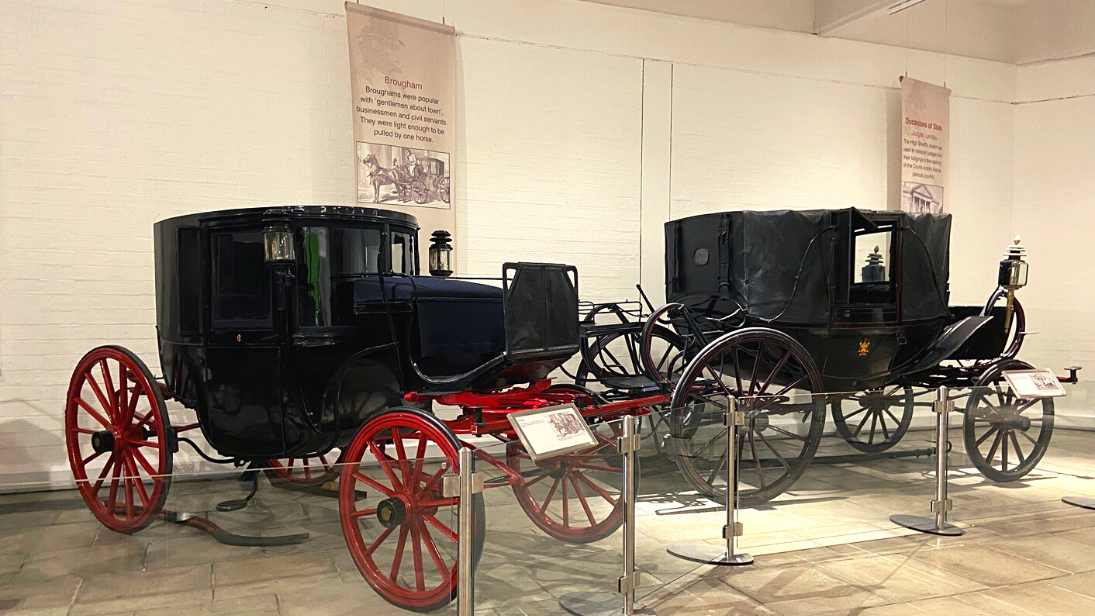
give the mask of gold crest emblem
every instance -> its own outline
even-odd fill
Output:
[[[870,350],[870,346],[871,342],[868,338],[864,338],[859,342],[858,347],[858,352],[859,356],[866,356]]]

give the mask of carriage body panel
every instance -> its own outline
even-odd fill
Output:
[[[380,270],[416,273],[416,221],[409,215],[373,209],[314,206],[262,208],[194,214],[160,221],[155,226],[158,340],[165,384],[174,398],[196,411],[205,438],[223,455],[255,460],[324,450],[336,445],[363,421],[368,411],[397,400],[402,387],[398,380],[400,355],[392,351],[392,333],[387,314],[358,315],[352,307],[352,278],[379,274]],[[264,236],[270,229],[289,233],[292,259],[268,260]]]
[[[850,210],[744,211],[701,215],[666,223],[666,293],[668,301],[681,303],[707,316],[745,326],[763,326],[786,332],[806,347],[823,374],[827,390],[848,391],[880,386],[912,366],[938,336],[944,326],[954,320],[947,306],[951,216]],[[865,264],[873,258],[874,269]]]

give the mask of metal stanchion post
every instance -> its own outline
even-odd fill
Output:
[[[738,433],[738,427],[744,425],[744,412],[737,410],[737,400],[731,396],[724,418],[724,424],[727,429],[727,485],[726,508],[727,523],[723,530],[723,536],[726,542],[726,548],[705,544],[671,544],[666,550],[672,555],[687,560],[707,564],[727,566],[736,566],[752,564],[755,558],[746,553],[738,552],[737,538],[743,534],[743,525],[737,521],[737,461],[736,444]]]
[[[474,472],[474,450],[465,447],[459,451],[459,475],[449,475],[443,478],[443,496],[447,498],[458,497],[457,586],[457,616],[473,616],[474,605],[473,528],[473,497],[483,491],[484,479],[482,473]]]
[[[948,387],[939,386],[937,399],[932,406],[937,416],[936,431],[936,453],[937,457],[936,498],[930,503],[934,517],[917,516],[901,514],[891,516],[890,520],[899,526],[926,533],[948,536],[958,536],[964,534],[964,530],[946,522],[947,513],[951,508],[951,501],[947,495],[949,414],[953,411],[954,404],[949,398]]]
[[[588,592],[569,593],[559,598],[559,605],[569,613],[578,616],[636,616],[640,615],[655,616],[650,608],[635,606],[635,592],[639,584],[640,573],[636,568],[635,562],[636,540],[636,515],[637,489],[636,460],[641,441],[635,429],[635,417],[626,415],[623,419],[623,436],[617,440],[619,451],[623,454],[622,493],[621,497],[624,502],[623,529],[623,575],[617,579],[617,594]],[[619,595],[624,596],[621,609]]]

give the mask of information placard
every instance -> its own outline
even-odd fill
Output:
[[[1066,392],[1055,374],[1049,370],[1017,370],[1015,371],[1004,371],[1003,375],[1011,388],[1020,399],[1033,399],[1065,396]]]
[[[582,416],[573,405],[562,405],[512,413],[507,416],[533,461],[582,450],[595,446],[598,442]]]

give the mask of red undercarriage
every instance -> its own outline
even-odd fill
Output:
[[[553,386],[549,379],[531,383],[525,387],[518,387],[499,392],[464,392],[442,395],[428,395],[412,392],[405,395],[405,399],[412,402],[435,402],[442,405],[459,407],[462,411],[461,416],[445,423],[455,434],[477,436],[491,435],[505,442],[516,441],[516,435],[508,419],[509,414],[518,411],[570,404],[574,405],[586,420],[599,419],[610,421],[626,415],[647,415],[651,406],[669,403],[669,397],[663,394],[602,404],[598,405],[591,395],[579,389],[566,386]],[[508,482],[491,484],[485,487],[502,487],[521,482],[523,478],[499,460],[468,443],[463,444],[476,451],[478,457],[507,474]]]

